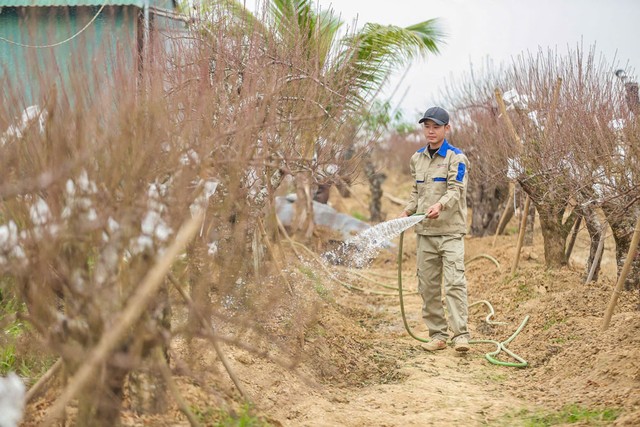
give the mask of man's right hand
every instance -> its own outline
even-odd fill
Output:
[[[401,212],[398,216],[398,218],[402,218],[407,217],[410,215],[405,211]]]

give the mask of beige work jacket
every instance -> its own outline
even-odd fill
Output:
[[[404,209],[408,214],[425,213],[428,208],[438,202],[442,204],[443,208],[438,219],[425,219],[416,225],[416,233],[423,235],[429,235],[433,236],[455,234],[467,234],[467,215],[466,192],[468,177],[468,159],[459,149],[451,145],[445,139],[441,147],[431,159],[427,147],[420,148],[410,159],[410,168],[414,183],[409,203]]]

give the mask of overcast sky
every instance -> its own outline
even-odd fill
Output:
[[[320,0],[319,4],[324,8],[332,7],[351,26],[357,17],[359,27],[368,22],[406,26],[432,18],[439,18],[443,29],[448,35],[439,55],[413,64],[391,103],[400,106],[408,119],[440,100],[439,92],[444,82],[458,77],[469,70],[471,62],[478,68],[489,58],[496,64],[507,63],[518,54],[528,51],[535,53],[540,48],[556,47],[562,52],[566,52],[568,45],[575,47],[581,40],[586,49],[595,43],[597,51],[605,55],[608,61],[619,60],[622,67],[628,64],[638,76],[640,69],[640,0],[391,0]],[[388,98],[392,88],[397,87],[401,72],[393,78],[384,96]],[[408,86],[409,91],[400,103],[400,99]]]

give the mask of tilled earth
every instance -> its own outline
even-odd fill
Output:
[[[282,301],[281,311],[273,311],[273,322],[262,325],[274,339],[256,344],[260,351],[246,351],[234,346],[223,346],[230,363],[253,404],[253,412],[273,426],[385,426],[564,425],[575,419],[563,415],[571,411],[583,413],[575,425],[640,425],[640,300],[637,290],[622,292],[609,329],[602,331],[602,318],[614,287],[616,273],[611,241],[607,241],[602,274],[598,281],[585,286],[582,279],[588,244],[585,230],[580,235],[569,266],[559,270],[546,270],[540,233],[535,235],[534,246],[524,247],[517,275],[508,274],[515,254],[516,235],[501,236],[494,248],[491,238],[466,238],[466,259],[482,254],[493,256],[500,264],[499,269],[486,257],[467,263],[469,302],[488,300],[496,310],[493,319],[507,324],[487,324],[488,307],[482,304],[470,308],[470,328],[474,339],[506,340],[528,315],[530,321],[508,347],[530,363],[524,369],[491,365],[483,356],[495,348],[490,345],[473,345],[469,354],[459,355],[451,347],[435,353],[426,352],[403,328],[397,292],[379,285],[396,286],[396,255],[391,251],[382,252],[369,268],[358,271],[378,283],[335,266],[326,270],[310,259],[304,275],[288,272],[297,304],[305,302],[314,307],[314,321],[285,314],[290,301]],[[194,339],[188,347],[180,339],[173,342],[174,363],[172,367],[179,389],[204,425],[213,425],[207,411],[222,407],[233,410],[241,400],[206,339]],[[411,231],[405,236],[403,277],[407,320],[416,335],[427,335],[420,317],[420,298],[415,293],[415,237]],[[173,402],[169,411],[158,416],[135,416],[125,404],[123,425],[190,425]],[[37,425],[37,412],[45,411],[57,393],[54,388],[31,405],[30,425]],[[199,367],[200,378],[181,373],[181,359]],[[348,288],[349,284],[375,292],[365,293]],[[332,280],[328,272],[342,279],[342,284]],[[244,342],[253,343],[252,335],[243,335]]]

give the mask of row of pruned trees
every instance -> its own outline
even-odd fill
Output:
[[[95,87],[78,71],[64,87],[49,87],[48,96],[18,124],[23,107],[20,87],[7,88],[0,96],[0,130],[8,129],[0,141],[0,166],[4,176],[0,188],[0,250],[1,298],[21,300],[25,308],[16,315],[33,327],[36,339],[59,358],[70,381],[43,423],[50,426],[72,399],[78,398],[77,425],[115,425],[120,414],[125,384],[129,384],[134,408],[145,413],[163,410],[166,390],[176,390],[166,368],[173,338],[180,334],[188,344],[196,337],[208,339],[224,364],[220,343],[234,345],[261,356],[273,354],[273,346],[284,340],[272,338],[263,326],[275,317],[289,320],[292,334],[302,334],[308,320],[309,301],[290,304],[292,290],[279,268],[271,270],[264,257],[276,258],[269,244],[276,192],[290,176],[298,194],[298,219],[294,228],[308,237],[312,231],[312,186],[320,182],[328,165],[337,165],[346,176],[366,147],[353,147],[361,113],[393,67],[436,49],[441,34],[432,20],[407,28],[367,25],[360,31],[340,35],[341,23],[335,15],[317,9],[311,1],[270,1],[265,16],[254,16],[235,2],[224,1],[208,4],[188,32],[173,40],[154,34],[149,39],[173,45],[169,55],[158,45],[142,60],[143,68],[132,72],[130,60],[124,56],[93,59],[92,66],[108,70],[114,76]],[[60,68],[53,58],[43,66],[41,87],[47,87],[51,74]],[[284,344],[278,359],[287,367],[295,363],[295,355]],[[239,392],[249,398],[229,370]],[[212,396],[221,393],[210,386]]]
[[[640,130],[637,90],[633,93],[634,84],[624,80],[617,64],[607,62],[593,49],[576,48],[563,53],[551,50],[520,55],[511,64],[500,69],[489,69],[482,77],[472,76],[448,88],[449,103],[455,106],[461,125],[456,133],[456,140],[466,147],[477,175],[470,193],[476,233],[495,232],[500,214],[508,200],[509,181],[515,182],[530,199],[538,214],[544,239],[545,261],[550,268],[567,264],[567,240],[576,222],[583,221],[591,237],[591,248],[587,269],[591,266],[606,224],[610,225],[616,245],[616,256],[619,270],[623,267],[640,209],[639,162]],[[627,280],[627,286],[637,287],[640,283],[640,260],[634,260],[632,271]]]

